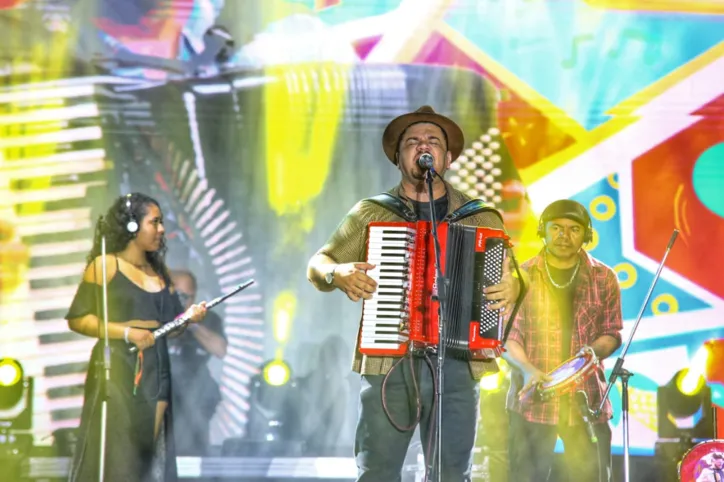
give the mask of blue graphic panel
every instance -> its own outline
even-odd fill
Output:
[[[659,13],[609,10],[589,6],[584,2],[508,0],[479,2],[476,7],[451,8],[445,18],[448,24],[461,33],[482,50],[586,128],[592,129],[608,119],[607,110],[716,45],[724,39],[721,17],[702,15],[663,15]]]

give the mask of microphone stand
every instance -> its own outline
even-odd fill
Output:
[[[100,379],[101,412],[100,435],[99,466],[98,480],[101,482],[104,480],[105,456],[107,441],[107,429],[108,401],[110,397],[110,379],[111,361],[108,331],[108,305],[107,282],[106,243],[106,238],[105,231],[100,229],[101,243],[102,289],[102,312],[103,334],[103,359],[102,361],[103,373]],[[103,216],[99,221],[103,226]]]
[[[629,407],[628,380],[634,374],[623,368],[624,360],[645,310],[652,295],[653,290],[658,280],[669,253],[678,235],[678,230],[674,229],[663,257],[655,274],[654,278],[631,331],[629,337],[618,358],[610,375],[606,389],[599,406],[596,410],[592,412],[595,418],[600,417],[604,406],[617,379],[620,377],[622,386],[622,409],[623,431],[624,457],[624,482],[630,482],[630,462],[629,427]]]
[[[437,461],[437,481],[442,482],[442,429],[443,368],[445,352],[444,336],[446,325],[445,318],[448,296],[448,281],[442,273],[441,260],[441,252],[437,229],[437,223],[433,195],[433,177],[437,174],[432,167],[424,172],[427,185],[433,238],[435,255],[435,266],[437,289],[437,294],[433,294],[432,300],[438,300],[438,339],[436,376],[437,380],[435,396],[437,407],[435,431],[436,436],[431,459],[428,469],[431,474],[435,470],[435,457]]]

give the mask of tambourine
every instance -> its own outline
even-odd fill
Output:
[[[557,396],[573,391],[589,377],[594,373],[598,364],[598,360],[592,348],[587,346],[580,349],[576,355],[565,361],[547,374],[552,379],[536,385],[519,394],[519,400],[523,402],[533,398],[534,401],[545,401]]]
[[[680,482],[714,482],[722,479],[724,472],[724,440],[709,440],[697,444],[686,452],[678,466],[678,474]]]

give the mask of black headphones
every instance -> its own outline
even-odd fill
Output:
[[[130,234],[134,234],[138,232],[139,226],[137,221],[132,211],[131,206],[131,200],[132,194],[130,193],[125,196],[126,198],[125,203],[127,214],[129,219],[126,225],[126,229]]]
[[[579,223],[582,217],[584,221],[585,231],[583,241],[586,245],[593,240],[593,229],[590,216],[586,208],[578,202],[567,199],[556,201],[545,208],[540,218],[537,233],[538,237],[545,239],[546,233],[546,229],[545,224],[552,219],[563,218],[571,219]]]

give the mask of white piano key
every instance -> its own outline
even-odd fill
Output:
[[[363,317],[361,325],[364,327],[381,325],[388,326],[394,326],[398,328],[401,326],[406,325],[408,321],[408,319],[395,316],[378,315],[372,314],[368,314]]]
[[[381,245],[368,245],[368,256],[377,256],[387,254],[399,255],[403,255],[411,253],[412,251],[407,245],[402,244],[395,246],[387,245],[383,246]]]
[[[403,290],[398,290],[398,291],[386,289],[379,289],[374,293],[372,295],[370,300],[398,301],[402,302],[403,300],[407,299],[406,294]]]
[[[368,238],[396,238],[415,239],[416,233],[408,231],[396,231],[374,230],[370,230],[368,233]]]
[[[409,273],[409,264],[407,260],[404,260],[392,262],[389,260],[385,260],[372,258],[368,258],[368,262],[376,266],[366,274],[370,275],[369,272],[376,273]]]
[[[409,286],[410,280],[409,276],[384,276],[386,277],[372,278],[377,284],[378,292],[380,288],[389,289],[390,286],[395,286],[398,288],[402,287],[407,291],[409,290]]]
[[[383,267],[377,266],[373,269],[366,271],[368,276],[388,274],[401,273],[406,273],[409,271],[409,267],[405,266],[397,265],[387,266]]]
[[[384,277],[386,278],[381,278],[377,280],[378,287],[401,287],[405,288],[410,285],[406,277]]]
[[[399,270],[389,271],[375,270],[377,271],[368,272],[367,275],[371,278],[375,280],[392,279],[410,279],[410,273],[405,270]]]
[[[396,286],[404,288],[407,292],[409,289],[411,281],[409,276],[383,276],[385,277],[373,278],[377,284],[378,287],[382,287],[386,288],[392,286]]]
[[[388,302],[380,303],[376,303],[373,299],[364,304],[364,310],[373,310],[388,311],[392,310],[408,312],[409,308],[406,303]]]
[[[394,257],[398,257],[404,259],[409,259],[412,255],[412,251],[402,246],[394,247],[383,248],[379,246],[372,246],[368,248],[367,257],[369,258]]]
[[[371,307],[363,309],[363,315],[375,315],[396,316],[401,318],[404,316],[408,316],[408,313],[404,310],[402,310],[398,307],[391,307],[387,308],[381,307]]]
[[[390,295],[386,294],[374,293],[372,296],[371,300],[386,301],[392,301],[403,302],[406,298],[405,296],[399,295]]]
[[[366,310],[388,310],[406,311],[410,309],[406,303],[396,302],[376,302],[376,300],[368,300],[364,305],[363,311]]]
[[[401,255],[413,253],[409,246],[402,245],[395,246],[385,245],[368,245],[368,256],[377,256],[385,254]]]
[[[362,333],[373,333],[377,332],[392,333],[401,333],[407,336],[408,332],[407,329],[402,329],[399,323],[379,323],[377,324],[366,324],[362,325]]]
[[[396,350],[400,349],[403,345],[403,343],[385,342],[380,342],[380,343],[370,340],[364,344],[360,343],[360,348],[372,350],[372,349],[383,350]]]
[[[369,233],[404,233],[413,234],[417,231],[415,229],[404,226],[369,226]]]
[[[407,291],[409,284],[409,277],[388,276],[375,279],[377,285],[377,291],[390,290]]]
[[[385,335],[410,336],[405,332],[401,332],[400,329],[394,326],[387,326],[379,325],[381,326],[370,327],[362,330],[362,338],[373,338],[378,335]]]
[[[407,253],[397,253],[387,252],[385,253],[371,253],[368,257],[369,261],[373,264],[379,264],[387,262],[392,262],[402,264],[408,264],[408,260],[410,259],[410,255]]]
[[[394,311],[389,311],[374,309],[369,310],[371,311],[364,311],[362,317],[364,321],[371,320],[376,318],[389,320],[392,319],[398,320],[398,322],[405,321],[408,319],[409,315],[405,312],[398,308]]]
[[[409,310],[407,306],[398,305],[398,306],[383,305],[367,306],[363,311],[363,316],[373,316],[376,314],[385,314],[399,313],[401,318],[403,316],[409,317]]]
[[[374,337],[364,336],[361,337],[362,342],[368,341],[373,343],[382,342],[398,342],[403,343],[407,341],[409,337],[399,334],[376,334]]]
[[[415,250],[415,243],[408,239],[401,238],[397,239],[379,238],[369,238],[367,241],[368,248],[387,249],[400,249]]]
[[[371,277],[377,284],[378,288],[381,287],[386,288],[390,286],[404,287],[406,290],[409,288],[410,278],[409,276],[386,276],[382,277]],[[395,285],[391,283],[397,283]]]
[[[362,324],[374,324],[378,322],[387,324],[394,323],[398,325],[402,323],[407,321],[407,319],[404,319],[398,316],[388,316],[384,314],[368,313],[362,315]]]
[[[404,226],[369,226],[369,233],[376,232],[385,232],[396,233],[400,232],[415,233],[417,230]]]
[[[394,265],[409,266],[411,257],[410,253],[403,253],[387,252],[385,253],[373,253],[368,256],[368,262],[377,266],[385,266]]]
[[[370,237],[368,240],[368,247],[383,248],[399,248],[412,249],[414,246],[414,244],[403,238],[397,239],[390,239],[384,238]]]
[[[382,285],[378,283],[378,287],[373,295],[373,298],[376,294],[383,295],[406,295],[406,290],[402,282],[397,282],[393,280],[386,280],[388,284]]]
[[[390,327],[394,327],[399,332],[401,326],[405,326],[407,321],[400,318],[390,317],[392,318],[382,317],[378,317],[372,315],[364,317],[362,324],[361,323],[362,328],[372,328],[380,326]]]
[[[368,331],[372,330],[373,331],[379,328],[387,327],[387,331],[391,330],[395,332],[400,332],[400,320],[392,320],[388,321],[382,320],[365,320],[365,323],[362,323],[362,329]]]

